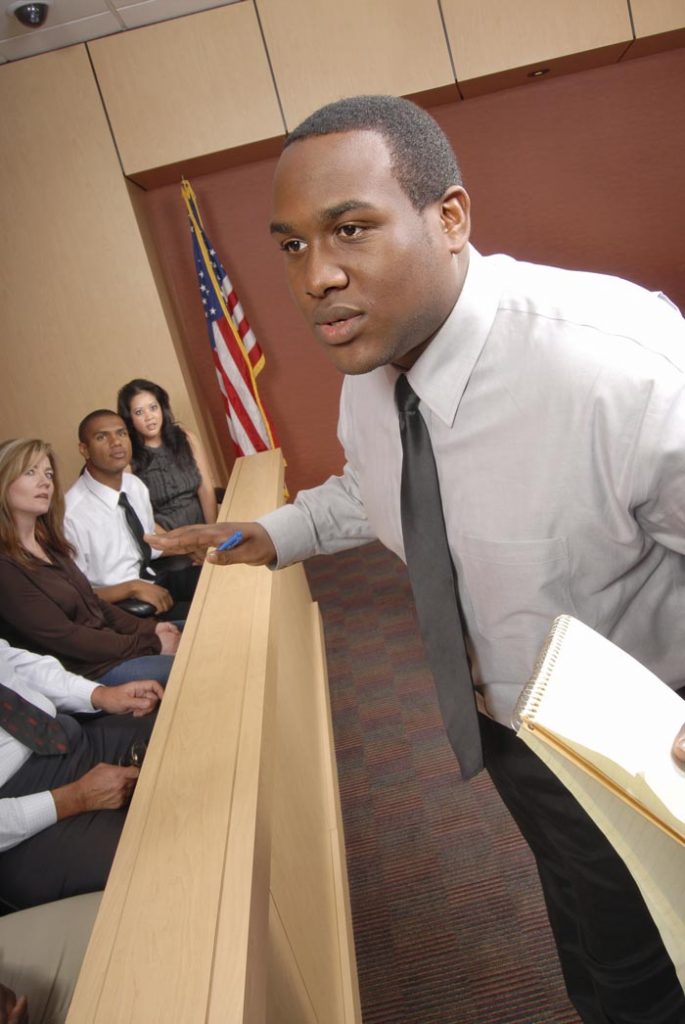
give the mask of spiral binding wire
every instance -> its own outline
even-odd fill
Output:
[[[522,691],[516,703],[512,718],[512,726],[517,733],[523,723],[524,716],[528,719],[534,721],[549,679],[558,658],[563,641],[573,617],[567,615],[561,615],[556,618],[539,653],[529,680]]]

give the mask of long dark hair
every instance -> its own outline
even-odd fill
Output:
[[[66,539],[63,530],[64,500],[54,452],[48,443],[38,439],[12,439],[0,443],[0,550],[19,564],[30,565],[33,557],[22,547],[6,494],[10,486],[43,455],[48,457],[53,472],[53,495],[48,511],[36,518],[35,535],[42,548],[52,554],[72,558],[75,550]]]
[[[146,379],[133,379],[119,390],[117,401],[118,413],[126,424],[132,442],[132,468],[135,473],[145,469],[153,457],[143,443],[133,424],[130,407],[135,396],[143,392],[148,392],[154,395],[162,412],[162,421],[161,436],[163,444],[170,449],[179,465],[186,467],[192,466],[195,461],[192,450],[185,431],[175,420],[171,409],[167,391],[159,385]]]

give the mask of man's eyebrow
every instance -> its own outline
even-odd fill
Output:
[[[323,209],[316,215],[319,222],[324,225],[333,221],[347,213],[354,211],[363,210],[372,211],[376,209],[375,205],[367,201],[356,199],[350,199],[337,204]],[[285,235],[292,234],[296,235],[297,231],[294,226],[284,222],[272,222],[270,226],[270,232],[273,234],[281,234]]]
[[[273,222],[270,225],[270,234],[294,234],[295,232],[293,227],[287,223]]]
[[[319,219],[321,223],[327,223],[349,212],[360,210],[374,210],[377,208],[373,204],[367,201],[356,199],[350,199],[325,209],[319,214]]]

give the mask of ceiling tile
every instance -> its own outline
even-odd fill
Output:
[[[62,0],[49,2],[49,8],[46,20],[42,27],[34,28],[23,26],[8,9],[12,4],[14,0],[4,0],[0,5],[4,10],[0,15],[0,39],[28,36],[34,36],[48,32],[58,26],[98,15],[111,13],[110,8],[105,0]]]
[[[238,2],[238,0],[144,0],[138,3],[132,3],[128,0],[111,0],[112,4],[117,10],[126,28],[134,28],[194,13],[216,7],[224,6],[228,3]]]
[[[110,12],[82,19],[52,28],[47,28],[0,41],[0,52],[9,60],[15,60],[82,42],[121,31],[121,25],[115,15]]]
[[[247,3],[249,0],[137,0],[48,0],[49,10],[44,27],[26,28],[8,10],[15,0],[0,0],[0,62],[18,59],[118,32],[124,29],[132,29],[239,2]]]

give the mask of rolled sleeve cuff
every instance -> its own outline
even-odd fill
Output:
[[[279,569],[303,560],[317,553],[316,537],[309,518],[304,512],[294,505],[286,505],[263,516],[256,520],[268,533],[276,549],[277,555],[276,561],[270,564],[270,568]]]
[[[57,822],[57,810],[50,790],[39,793],[30,795],[21,799],[27,803],[24,809],[28,834],[32,835]]]
[[[49,790],[38,793],[6,800],[8,805],[5,809],[2,833],[0,840],[0,849],[5,850],[13,847],[57,822],[57,812],[53,798]]]

